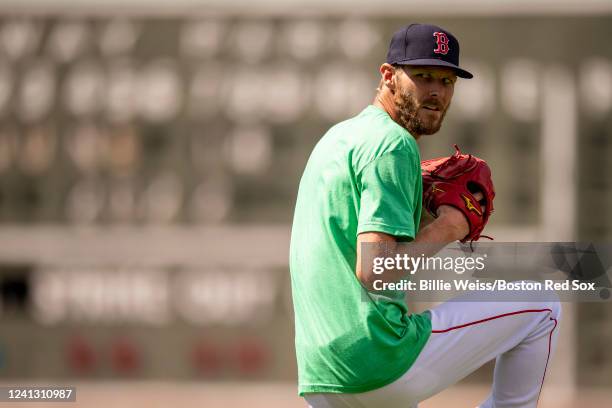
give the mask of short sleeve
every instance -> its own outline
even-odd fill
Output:
[[[368,232],[382,232],[398,237],[406,237],[414,240],[418,227],[418,220],[420,219],[421,203],[415,200],[421,200],[421,181],[419,156],[405,150],[395,150],[382,155],[367,165],[361,172],[360,176],[361,194],[357,233]]]

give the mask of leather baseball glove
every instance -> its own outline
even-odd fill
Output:
[[[422,161],[421,165],[423,182],[423,206],[436,218],[439,205],[450,205],[462,211],[468,221],[470,229],[468,235],[460,242],[475,241],[482,237],[491,238],[481,234],[493,210],[493,201],[495,194],[493,183],[491,177],[491,170],[485,161],[475,156],[462,154],[459,148],[455,145],[456,153],[451,156]],[[479,204],[473,194],[479,191],[483,194],[483,199]],[[480,207],[484,204],[484,210]]]

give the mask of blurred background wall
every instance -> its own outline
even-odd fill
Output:
[[[420,141],[423,159],[452,153],[453,143],[491,163],[498,196],[489,233],[502,241],[609,241],[612,237],[612,5],[605,1],[484,1],[396,1],[384,4],[361,1],[175,1],[170,4],[152,0],[96,1],[25,0],[0,4],[0,353],[0,379],[122,379],[245,381],[294,381],[293,330],[287,266],[289,228],[299,178],[312,147],[332,124],[356,114],[372,100],[390,36],[400,26],[412,21],[431,22],[449,29],[461,40],[462,62],[477,78],[457,83],[453,104],[441,132]],[[562,369],[571,383],[580,386],[612,386],[612,308],[607,304],[581,304],[570,307]]]

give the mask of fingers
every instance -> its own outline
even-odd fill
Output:
[[[486,208],[486,204],[484,200],[484,194],[480,191],[476,191],[478,192],[473,193],[474,198],[480,203],[481,211],[484,212],[485,212]]]

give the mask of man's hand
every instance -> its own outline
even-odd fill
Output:
[[[463,212],[452,206],[448,205],[441,205],[437,211],[437,219],[440,220],[442,225],[446,226],[450,231],[454,231],[454,235],[458,238],[454,240],[461,240],[469,234],[470,230],[468,221]],[[486,209],[486,205],[481,204],[485,196],[479,191],[473,194],[480,204],[481,211],[484,213]]]

